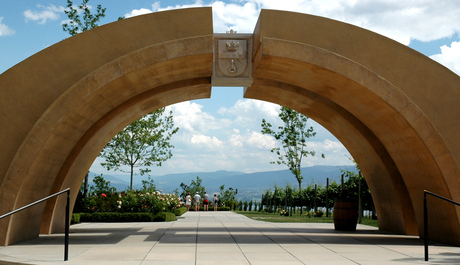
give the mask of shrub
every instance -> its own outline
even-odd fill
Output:
[[[176,216],[180,216],[184,214],[186,211],[187,213],[187,211],[186,207],[179,207],[181,208],[174,209],[174,213]]]
[[[77,224],[81,222],[80,220],[81,214],[75,213],[76,214],[72,214],[71,219],[71,224]]]
[[[324,212],[319,210],[317,211],[316,212],[316,217],[322,217],[324,213],[322,213]]]
[[[80,218],[81,222],[150,222],[154,220],[154,215],[150,213],[82,213]]]
[[[95,194],[86,198],[81,199],[80,205],[79,209],[86,213],[105,212],[134,213],[143,212],[155,214],[164,211],[173,211],[181,206],[180,198],[173,194],[166,194],[159,191],[152,192],[146,191],[125,191],[127,192],[115,193],[107,193]]]
[[[154,221],[157,222],[163,222],[176,221],[176,215],[174,213],[166,212],[161,212],[154,216]]]

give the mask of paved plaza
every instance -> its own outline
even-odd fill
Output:
[[[188,212],[175,222],[155,223],[83,223],[71,226],[70,233],[69,261],[64,262],[64,234],[43,235],[38,238],[6,247],[0,247],[0,264],[83,264],[140,265],[161,264],[200,265],[205,264],[259,265],[342,264],[460,264],[460,248],[431,242],[430,249],[430,261],[425,263],[423,243],[418,237],[393,235],[382,232],[373,227],[359,225],[357,232],[339,232],[334,230],[333,224],[313,223],[271,223],[252,220],[244,216],[231,212]]]

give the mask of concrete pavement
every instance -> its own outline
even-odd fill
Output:
[[[84,223],[71,226],[70,233],[69,261],[64,262],[64,234],[43,235],[38,238],[7,247],[0,247],[0,264],[90,264],[133,265],[173,264],[187,265],[216,264],[223,265],[230,264],[241,265],[328,264],[370,264],[374,265],[385,264],[460,264],[460,247],[430,243],[430,261],[425,263],[423,243],[418,237],[387,234],[369,226],[359,225],[357,232],[341,232],[335,231],[332,224],[310,223],[271,223],[252,220],[244,216],[229,212],[189,212],[177,221],[165,223]]]

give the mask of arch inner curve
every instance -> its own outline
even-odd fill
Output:
[[[459,145],[455,133],[460,127],[458,117],[460,110],[456,103],[460,97],[459,77],[438,64],[408,48],[374,33],[344,23],[309,15],[263,9],[253,34],[229,36],[231,40],[247,40],[246,58],[242,52],[232,59],[248,66],[242,78],[235,83],[233,76],[223,76],[225,83],[248,85],[243,96],[284,105],[297,110],[316,120],[336,136],[347,148],[359,164],[371,190],[379,217],[379,228],[392,232],[415,235],[423,232],[422,199],[424,188],[457,201],[460,196]],[[84,176],[101,149],[118,132],[132,121],[156,109],[182,101],[209,97],[220,58],[228,58],[217,53],[216,38],[212,28],[212,13],[210,7],[161,12],[120,21],[80,34],[46,49],[0,75],[0,86],[5,88],[2,92],[0,118],[2,124],[12,123],[0,133],[3,139],[8,139],[1,157],[0,176],[2,184],[0,188],[1,212],[5,213],[70,186],[74,202]],[[59,199],[0,221],[0,240],[5,245],[34,237],[41,233],[52,233],[64,229],[64,199]],[[439,241],[460,244],[458,211],[452,206],[433,201],[430,217],[438,225],[430,227]],[[236,51],[231,44],[227,52]],[[191,27],[189,21],[197,21]]]

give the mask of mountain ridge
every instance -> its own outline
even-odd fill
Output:
[[[219,192],[219,187],[224,184],[226,189],[230,187],[239,190],[238,199],[249,199],[253,197],[257,199],[265,190],[273,188],[275,185],[285,187],[288,183],[294,187],[298,187],[298,183],[295,177],[288,169],[281,170],[247,173],[236,171],[231,171],[221,170],[213,172],[200,172],[178,173],[162,175],[154,175],[150,176],[153,180],[158,190],[169,193],[173,192],[176,189],[181,191],[180,184],[183,183],[188,185],[198,176],[202,181],[202,185],[207,189],[208,193],[215,193]],[[357,171],[353,165],[329,166],[321,166],[305,167],[301,169],[304,177],[301,187],[305,187],[312,183],[325,186],[327,177],[331,181],[340,181],[341,170]],[[129,183],[129,174],[103,174],[104,179],[110,181],[110,185],[114,187],[119,191],[128,189]],[[142,187],[142,180],[147,180],[148,176],[135,176],[133,186],[134,190]],[[92,185],[92,180],[96,174],[90,171],[90,185]]]

